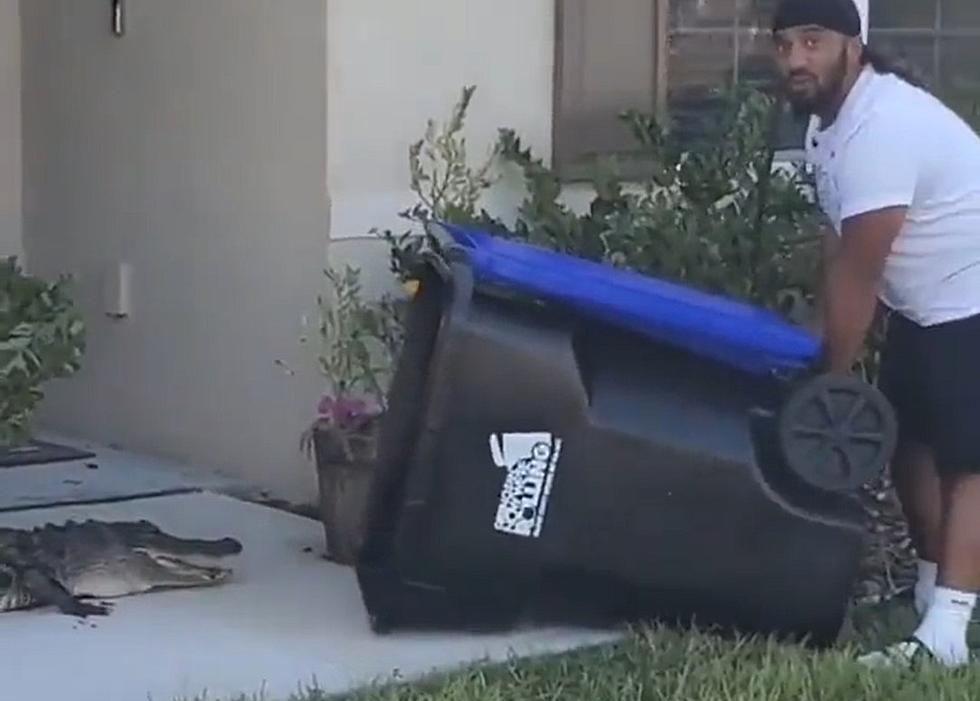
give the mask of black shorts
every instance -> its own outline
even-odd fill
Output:
[[[928,327],[920,326],[894,312],[888,320],[888,333],[883,353],[879,387],[893,405],[897,414],[900,439],[925,445],[933,451],[939,473],[980,473],[980,315]]]

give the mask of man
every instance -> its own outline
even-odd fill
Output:
[[[980,138],[938,100],[893,71],[862,44],[860,16],[852,0],[782,0],[773,22],[776,59],[790,104],[812,118],[806,144],[807,158],[815,166],[819,202],[832,228],[826,249],[821,312],[826,365],[831,372],[850,372],[880,307],[889,316],[880,387],[897,410],[900,428],[899,447],[893,463],[894,480],[920,556],[916,603],[921,621],[910,639],[864,658],[867,663],[906,662],[923,655],[953,667],[969,662],[966,633],[980,586]]]

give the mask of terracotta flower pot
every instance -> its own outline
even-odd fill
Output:
[[[379,419],[375,417],[354,434],[349,436],[346,450],[343,438],[334,430],[324,427],[314,428],[313,441],[318,479],[320,516],[323,524],[326,543],[326,558],[341,565],[355,565],[364,536],[364,518],[370,485],[375,472],[377,439]]]

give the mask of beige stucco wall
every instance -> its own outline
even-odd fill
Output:
[[[297,350],[301,316],[312,307],[326,257],[328,211],[326,189],[326,0],[128,0],[127,36],[118,39],[110,33],[110,4],[104,0],[23,0],[23,27],[25,244],[33,270],[42,274],[73,273],[90,330],[84,371],[75,378],[52,386],[42,414],[44,426],[235,473],[294,497],[311,493],[314,475],[296,447],[319,390],[313,367]],[[115,321],[104,314],[103,285],[120,261],[132,266],[132,315]],[[281,357],[304,367],[302,376],[289,379],[273,363]]]
[[[21,239],[21,119],[20,84],[20,38],[18,0],[0,0],[0,257],[20,256],[22,248]]]
[[[409,190],[408,146],[424,134],[427,118],[446,119],[465,84],[477,86],[467,122],[468,143],[474,165],[485,156],[500,127],[511,126],[543,157],[550,157],[551,136],[554,2],[537,0],[332,0],[328,1],[329,173],[331,204],[331,258],[339,263],[351,261],[364,267],[369,283],[387,284],[385,249],[365,236],[372,226],[403,231],[407,225],[396,214],[416,201]],[[495,189],[489,205],[497,214],[510,214],[518,193],[508,180]]]

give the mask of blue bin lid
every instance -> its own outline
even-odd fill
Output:
[[[812,334],[765,309],[648,276],[531,245],[508,240],[477,229],[442,223],[443,227],[466,253],[476,281],[501,286],[542,298],[559,301],[591,316],[755,374],[800,370],[811,364],[821,351],[819,341]]]

